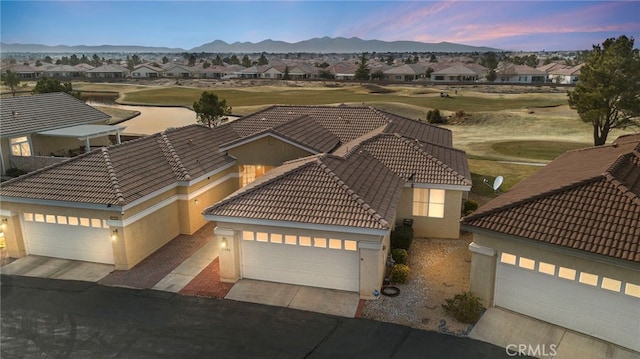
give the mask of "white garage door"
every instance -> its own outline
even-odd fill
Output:
[[[104,220],[88,218],[25,213],[24,218],[27,253],[36,255],[110,264],[114,264],[113,252],[109,229]]]
[[[263,233],[243,232],[243,239],[241,245],[242,278],[253,279],[351,291],[359,292],[359,258],[356,242],[333,239],[287,236]]]
[[[514,264],[499,262],[496,275],[495,305],[521,313],[554,324],[592,336],[635,350],[640,352],[640,342],[637,337],[640,332],[640,300],[637,296],[638,287],[632,284],[628,285],[614,279],[576,271],[572,269],[520,257],[513,256],[506,261]]]

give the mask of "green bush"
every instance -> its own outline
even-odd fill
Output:
[[[6,170],[6,175],[10,177],[17,177],[27,173],[27,172],[17,168],[10,168]]]
[[[432,124],[442,124],[446,123],[445,119],[441,116],[440,112],[438,109],[434,109],[427,112],[427,121]]]
[[[479,206],[477,202],[473,200],[466,200],[464,204],[464,215],[467,215],[473,212],[478,209],[478,205]]]
[[[395,264],[392,268],[390,276],[391,281],[394,283],[401,284],[405,283],[408,279],[410,273],[410,269],[407,265],[403,264]]]
[[[413,228],[408,226],[397,226],[391,233],[391,248],[394,249],[398,248],[408,250],[412,242],[413,238]]]
[[[394,261],[394,263],[399,264],[407,264],[408,256],[407,250],[399,248],[397,248],[392,250],[392,257]]]
[[[445,304],[441,305],[444,311],[462,323],[473,324],[478,321],[483,312],[481,301],[473,292],[469,291],[455,295],[453,298],[445,299]]]

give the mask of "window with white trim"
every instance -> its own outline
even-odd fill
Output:
[[[357,249],[357,242],[352,240],[344,240],[344,249],[350,251],[356,251]]]
[[[322,248],[326,248],[327,246],[327,239],[325,238],[319,237],[315,237],[314,240],[314,247]]]
[[[500,261],[503,263],[514,265],[516,264],[516,256],[512,254],[503,252],[501,255]]]
[[[299,239],[299,245],[302,246],[311,246],[311,237],[307,236],[300,236]]]
[[[625,288],[625,294],[636,297],[640,298],[640,285],[630,284],[632,283],[626,283]]]
[[[339,239],[330,239],[329,242],[329,248],[334,249],[342,249],[342,241]]]
[[[254,239],[254,233],[251,231],[242,231],[242,239],[248,241],[253,241]]]
[[[441,189],[414,188],[413,192],[414,196],[413,201],[413,215],[416,216],[438,218],[444,218],[445,190]]]
[[[576,270],[573,269],[560,266],[558,272],[558,277],[565,279],[571,280],[575,280],[576,274]]]
[[[548,263],[544,262],[539,262],[539,266],[538,271],[541,273],[547,274],[553,276],[555,275],[555,265],[553,264]]]
[[[11,138],[10,140],[11,152],[13,156],[31,156],[31,146],[29,140],[27,136],[21,136],[23,137]]]
[[[276,243],[280,244],[283,242],[283,238],[282,234],[271,233],[270,235],[270,239],[271,243]]]
[[[260,242],[268,242],[268,233],[262,232],[257,232],[256,235],[256,240]]]
[[[531,259],[523,257],[520,257],[519,260],[519,267],[527,269],[532,270],[535,268],[535,261]]]
[[[616,292],[620,292],[621,286],[621,281],[606,277],[602,278],[601,288]]]
[[[579,281],[580,283],[587,284],[593,286],[597,286],[598,284],[598,275],[593,274],[585,272],[581,272],[579,276]]]
[[[295,235],[285,235],[285,244],[294,245],[298,244],[297,243],[297,236]]]

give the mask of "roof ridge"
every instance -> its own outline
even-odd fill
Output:
[[[162,131],[158,139],[158,143],[162,146],[164,144],[168,153],[170,157],[166,160],[173,160],[178,167],[179,173],[175,173],[179,176],[178,181],[180,178],[184,178],[184,180],[189,181],[191,180],[191,176],[183,164],[180,158],[177,154],[171,143],[171,142],[166,134],[166,131]],[[164,151],[167,158],[167,153]]]
[[[108,149],[104,146],[101,150],[102,156],[107,169],[107,171],[111,185],[116,195],[117,200],[119,205],[125,205],[125,199],[120,186],[115,170],[113,166],[110,158]]]
[[[620,155],[606,171],[603,175],[605,179],[613,185],[617,189],[623,193],[623,194],[638,205],[640,205],[640,197],[635,193],[624,183],[619,180],[614,174],[623,164],[623,162],[630,161],[632,162],[634,157],[639,159],[638,153],[635,149],[634,151],[624,154]]]
[[[359,195],[348,185],[329,167],[319,158],[316,160],[316,164],[327,174],[332,177],[337,184],[366,212],[377,222],[385,229],[391,228],[389,222],[381,215]]]
[[[422,147],[417,144],[423,142],[415,138],[413,142],[407,138],[403,136],[398,134],[403,141],[426,156],[427,158],[443,168],[448,172],[449,172],[456,176],[464,182],[467,182],[468,180],[465,176],[461,174],[441,160],[429,153],[425,151]],[[444,147],[448,149],[450,147]]]

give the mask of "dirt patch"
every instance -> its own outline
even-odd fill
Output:
[[[400,295],[396,297],[380,296],[377,300],[367,301],[364,306],[362,317],[404,325],[419,329],[435,331],[462,336],[466,336],[473,326],[459,322],[445,313],[442,307],[446,299],[469,289],[469,278],[471,262],[471,254],[467,248],[471,240],[471,234],[464,232],[460,239],[441,239],[419,238],[414,239],[409,254],[408,264],[411,269],[410,279],[406,284],[396,285],[400,290]]]

